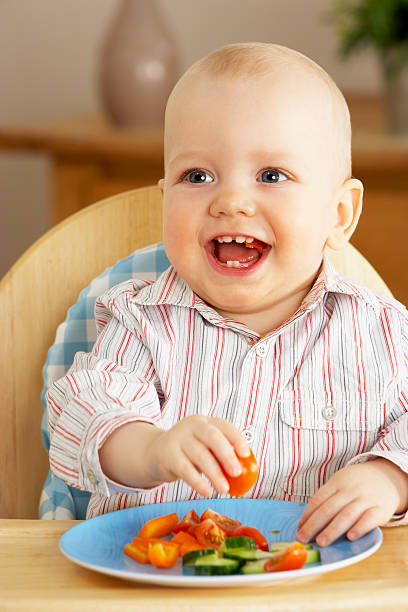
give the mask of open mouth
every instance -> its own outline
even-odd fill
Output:
[[[234,236],[230,235],[220,235],[208,242],[206,246],[206,251],[211,263],[218,271],[227,272],[248,272],[257,268],[259,263],[266,255],[269,251],[271,246],[251,236],[238,235]]]

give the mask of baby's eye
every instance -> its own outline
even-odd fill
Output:
[[[288,178],[285,174],[281,172],[276,169],[267,169],[262,172],[261,179],[263,182],[270,183],[275,183],[282,182],[282,180],[281,181],[279,180],[279,176],[284,177],[283,181],[288,180]]]
[[[213,180],[211,176],[209,175],[204,171],[196,169],[185,174],[183,178],[187,178],[190,183],[197,184],[212,182]]]

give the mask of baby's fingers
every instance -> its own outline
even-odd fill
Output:
[[[377,507],[370,507],[365,511],[348,531],[346,536],[351,540],[355,540],[361,537],[379,525],[383,522],[380,515],[380,509]]]
[[[379,507],[366,507],[361,500],[356,500],[344,507],[318,536],[316,539],[317,544],[321,546],[325,546],[329,545],[339,537],[346,533],[349,539],[354,540],[364,535],[373,529],[379,523],[380,511]]]
[[[210,450],[195,437],[192,437],[185,441],[183,445],[183,451],[198,470],[208,478],[219,494],[224,494],[228,491],[229,485],[222,471],[218,462]]]
[[[200,473],[193,464],[188,456],[184,454],[182,454],[174,472],[177,479],[182,479],[203,497],[212,497],[212,488],[202,477]]]
[[[234,448],[236,453],[241,457],[248,457],[250,454],[250,448],[247,441],[239,430],[231,423],[223,419],[214,418],[215,423]]]
[[[309,503],[299,523],[297,535],[298,539],[303,542],[307,542],[319,534],[348,503],[350,500],[346,499],[341,493],[326,496],[322,487]],[[318,544],[324,546],[323,541],[324,538],[320,537],[320,541],[316,540]]]
[[[239,476],[242,470],[240,464],[234,451],[234,445],[232,441],[231,428],[236,429],[229,423],[230,427],[224,425],[226,422],[219,419],[212,419],[203,426],[197,429],[194,433],[195,437],[206,447],[211,451],[219,463],[227,473],[234,477]],[[235,430],[240,437],[238,430]]]

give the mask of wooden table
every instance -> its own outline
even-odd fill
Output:
[[[91,203],[114,194],[142,186],[155,184],[163,175],[163,135],[161,131],[137,131],[118,129],[111,125],[104,116],[100,115],[30,125],[0,126],[0,149],[47,152],[52,160],[52,181],[53,185],[52,222],[57,222]],[[405,268],[408,257],[408,242],[406,238],[406,229],[408,225],[408,138],[388,135],[383,101],[379,98],[347,96],[351,113],[353,133],[353,174],[362,180],[365,186],[364,211],[352,242],[375,267],[398,299],[408,306],[408,283]]]
[[[37,151],[49,154],[52,162],[52,219],[53,225],[88,205],[101,199],[124,191],[155,184],[164,174],[163,132],[159,130],[142,130],[120,129],[110,124],[104,115],[92,115],[41,123],[10,126],[0,126],[0,149],[23,151]]]
[[[371,612],[382,610],[395,612],[408,610],[408,527],[384,529],[384,543],[374,555],[355,565],[302,582],[298,581],[263,588],[183,589],[152,586],[122,580],[96,573],[76,565],[65,558],[58,548],[59,537],[76,521],[46,521],[2,519],[0,525],[0,610],[49,611],[113,611],[142,610],[146,612],[199,612],[218,611],[241,612],[292,611],[311,612],[343,610]]]

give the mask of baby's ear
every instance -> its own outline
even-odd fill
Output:
[[[361,213],[363,197],[364,187],[361,181],[355,178],[350,178],[345,181],[339,190],[336,197],[337,200],[335,216],[335,222],[330,232],[326,241],[326,245],[332,249],[337,250],[344,248],[351,237],[357,225]]]

